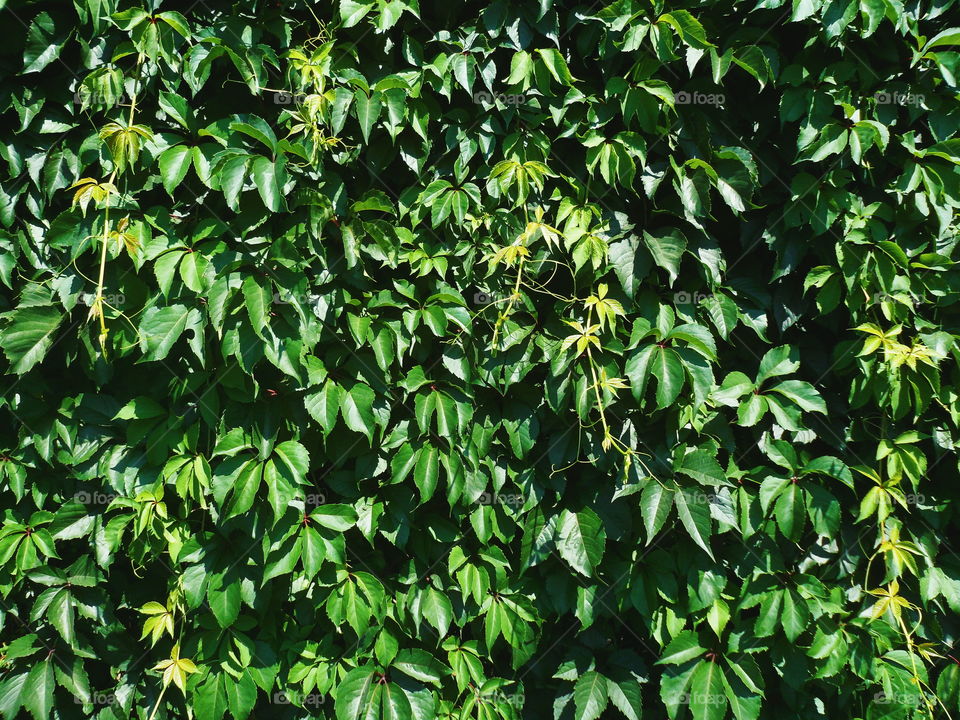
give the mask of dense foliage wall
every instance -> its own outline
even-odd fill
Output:
[[[960,403],[957,243],[960,22],[955,1],[833,0],[538,2],[119,0],[2,0],[0,158],[0,716],[29,718],[455,718],[933,718],[960,714],[958,482]]]

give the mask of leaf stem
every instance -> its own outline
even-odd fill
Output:
[[[158,710],[168,685],[164,685],[161,690],[156,703],[153,708],[148,720],[153,720]]]

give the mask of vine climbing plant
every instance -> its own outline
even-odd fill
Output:
[[[754,4],[639,2],[440,3],[412,0],[332,3],[0,0],[0,14],[16,31],[0,52],[0,374],[0,718],[329,718],[344,720],[684,718],[948,718],[960,715],[960,556],[955,548],[960,395],[956,208],[960,207],[957,75],[960,47],[955,1],[907,5],[895,0],[762,0]]]

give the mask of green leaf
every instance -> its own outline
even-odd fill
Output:
[[[691,47],[701,50],[714,47],[712,43],[708,42],[703,26],[686,10],[675,10],[663,14],[655,21],[659,23],[666,23],[676,30],[681,40]]]
[[[657,348],[654,358],[651,371],[658,381],[656,393],[657,407],[662,408],[669,406],[674,402],[682,389],[685,376],[684,367],[677,352],[670,348]]]
[[[282,158],[274,160],[262,156],[258,156],[253,159],[250,169],[252,176],[262,200],[268,209],[273,212],[279,212],[283,207],[283,181],[285,174]]]
[[[681,522],[693,540],[713,558],[713,553],[708,543],[711,532],[711,523],[708,497],[702,492],[688,488],[683,488],[678,492],[674,494],[674,502]]]
[[[173,197],[174,191],[181,183],[189,170],[192,159],[191,148],[185,145],[175,145],[162,153],[159,158],[159,167],[164,188]]]
[[[379,687],[376,681],[376,674],[373,670],[366,668],[356,668],[348,673],[340,683],[336,690],[335,711],[337,720],[380,720],[380,700]]]
[[[790,399],[804,410],[811,412],[827,413],[827,407],[820,395],[810,383],[797,380],[786,380],[770,388],[771,392],[776,392]]]
[[[249,275],[243,281],[242,290],[246,309],[254,330],[261,334],[267,325],[272,299],[266,287],[260,284],[254,276]]]
[[[310,462],[309,454],[305,447],[296,441],[287,441],[276,445],[273,449],[273,453],[282,472],[291,484],[305,484]]]
[[[450,625],[454,617],[453,607],[448,597],[443,593],[429,586],[424,591],[420,608],[424,618],[436,629],[441,637],[445,637],[448,633]]]
[[[357,383],[348,391],[341,387],[340,404],[340,411],[346,426],[352,430],[359,432],[367,436],[368,440],[372,442],[374,426],[373,404],[375,399],[374,391],[364,383]]]
[[[717,486],[725,483],[725,475],[722,468],[715,458],[708,452],[704,450],[696,450],[685,455],[676,470],[680,473],[695,480],[702,485],[708,485]]]
[[[420,491],[421,502],[428,502],[433,495],[437,485],[439,476],[439,451],[434,446],[427,444],[420,450],[414,471],[414,480]]]
[[[23,73],[39,72],[59,57],[65,38],[61,37],[51,16],[46,12],[41,12],[32,21],[27,31],[23,60],[24,62]]]
[[[607,706],[608,700],[607,679],[593,670],[585,673],[578,678],[574,688],[574,698],[576,710],[575,716],[576,720],[596,720]]]
[[[23,689],[30,674],[24,671],[23,673],[6,678],[0,685],[0,713],[5,718],[15,718],[19,709],[23,703]]]
[[[332,380],[327,380],[318,392],[306,395],[304,399],[306,410],[321,426],[328,436],[334,427],[339,413],[341,392],[340,388]]]
[[[349,28],[354,26],[360,22],[373,8],[376,3],[359,3],[354,0],[340,0],[339,9],[343,28]]]
[[[678,276],[681,257],[687,246],[687,240],[679,230],[669,230],[656,235],[643,231],[643,239],[657,266],[667,270],[671,286],[675,282]]]
[[[157,13],[156,17],[162,20],[185,39],[189,40],[191,36],[188,22],[184,16],[180,13],[175,11],[166,11]]]
[[[342,533],[354,526],[358,520],[358,516],[353,506],[342,504],[325,504],[311,509],[309,514],[311,522]]]
[[[722,678],[723,674],[719,664],[705,659],[699,663],[692,676],[690,709],[694,720],[723,720],[726,713],[726,697]]]
[[[723,294],[713,293],[702,301],[710,319],[720,336],[726,340],[737,324],[739,315],[737,307],[731,298]]]
[[[230,627],[236,620],[239,614],[241,594],[239,582],[234,581],[217,590],[208,587],[207,597],[210,608],[221,628]]]
[[[560,52],[555,48],[547,48],[545,49],[538,49],[537,52],[540,56],[548,70],[555,80],[565,85],[572,86],[575,80],[571,75],[566,62]]]
[[[766,412],[769,406],[766,398],[758,394],[753,394],[741,405],[738,411],[738,422],[744,427],[751,427],[757,424]]]
[[[304,567],[305,576],[309,579],[313,579],[318,572],[326,556],[325,545],[319,533],[312,526],[306,525],[302,532],[301,557]]]
[[[674,491],[666,488],[659,482],[654,480],[646,485],[641,494],[641,511],[647,534],[647,546],[663,526],[669,516],[673,501]]]
[[[185,252],[180,264],[180,271],[181,277],[185,285],[196,293],[203,293],[206,285],[206,274],[210,266],[208,261],[203,256],[196,252]]]
[[[24,708],[32,715],[35,720],[48,720],[53,707],[55,683],[53,661],[49,659],[36,663],[30,671],[23,685],[20,698]]]
[[[786,538],[795,541],[799,539],[805,516],[805,505],[802,492],[795,483],[789,483],[778,497],[775,507],[775,512],[778,526]]]
[[[639,682],[633,678],[617,682],[611,679],[607,679],[607,687],[610,702],[629,720],[641,720],[643,701]]]
[[[809,612],[803,599],[791,589],[783,593],[781,620],[785,634],[791,643],[795,642],[806,627],[809,620]]]
[[[768,378],[789,374],[799,369],[800,364],[796,357],[796,353],[788,346],[779,346],[768,351],[761,359],[757,379],[758,385]]]
[[[182,336],[189,323],[192,327],[200,320],[198,311],[179,304],[175,304],[168,307],[151,307],[144,313],[139,328],[141,349],[147,360],[156,361],[162,361],[167,357],[178,339]]]
[[[558,525],[556,542],[558,551],[563,559],[567,561],[574,569],[586,576],[592,576],[603,557],[606,536],[601,519],[589,508],[576,513],[566,510],[561,513]]]
[[[268,490],[268,499],[273,510],[274,523],[284,515],[289,508],[291,502],[298,496],[297,484],[291,480],[281,462],[272,458],[263,465],[263,478]]]
[[[239,197],[247,178],[250,156],[245,154],[232,156],[223,162],[219,169],[217,180],[226,200],[228,206],[237,211],[239,210]]]
[[[276,154],[279,147],[276,135],[270,124],[258,116],[254,115],[249,115],[246,122],[234,122],[230,124],[230,130],[234,132],[238,132],[254,139],[266,146],[272,154]]]
[[[392,667],[396,668],[405,674],[417,680],[439,686],[441,681],[446,674],[442,664],[427,652],[417,649],[402,649],[397,654],[392,663]]]
[[[654,360],[658,356],[659,348],[654,345],[648,345],[629,357],[625,365],[624,372],[630,381],[631,391],[635,399],[640,403],[644,397],[647,383],[651,377]]]
[[[45,306],[22,307],[6,315],[10,321],[3,330],[0,342],[5,356],[12,366],[13,371],[19,375],[25,374],[38,363],[42,361],[56,340],[56,332],[63,318],[62,314],[54,307]]]
[[[410,699],[407,695],[397,684],[392,683],[388,683],[381,686],[381,718],[392,720],[410,720],[413,716],[413,708],[411,704]]]
[[[73,597],[67,589],[60,589],[54,595],[47,610],[47,616],[66,642],[72,645],[75,641]]]
[[[826,0],[793,0],[793,11],[791,21],[796,22],[806,19],[814,15],[823,5]]]
[[[185,129],[190,129],[194,116],[187,100],[179,95],[169,92],[161,92],[158,97],[158,103],[163,111],[166,114]]]
[[[626,295],[631,299],[635,298],[642,281],[648,275],[651,265],[649,256],[643,248],[641,238],[637,235],[630,233],[620,239],[610,243],[608,251],[609,260]]]
[[[511,61],[510,75],[506,81],[508,85],[521,84],[526,84],[533,70],[533,60],[531,56],[528,52],[522,50],[515,53]]]
[[[240,676],[239,680],[227,679],[225,683],[228,705],[231,712],[236,720],[244,720],[249,715],[257,701],[257,687],[249,673],[245,672]]]
[[[696,633],[689,631],[682,631],[675,637],[671,641],[664,650],[662,656],[655,664],[659,665],[680,665],[703,655],[707,651],[699,643]]]
[[[235,474],[233,478],[225,478],[228,482],[233,479],[233,493],[230,501],[224,511],[224,521],[246,512],[252,507],[263,478],[264,464],[250,460],[243,463]],[[215,485],[214,489],[215,497],[217,492],[216,483],[216,476],[214,480]]]
[[[365,142],[369,142],[370,133],[380,114],[382,105],[379,93],[368,94],[362,90],[358,90],[354,96],[355,101],[354,106],[363,136]]]
[[[923,54],[936,47],[947,46],[955,46],[960,45],[960,27],[951,27],[940,32],[928,40],[923,49]]]

